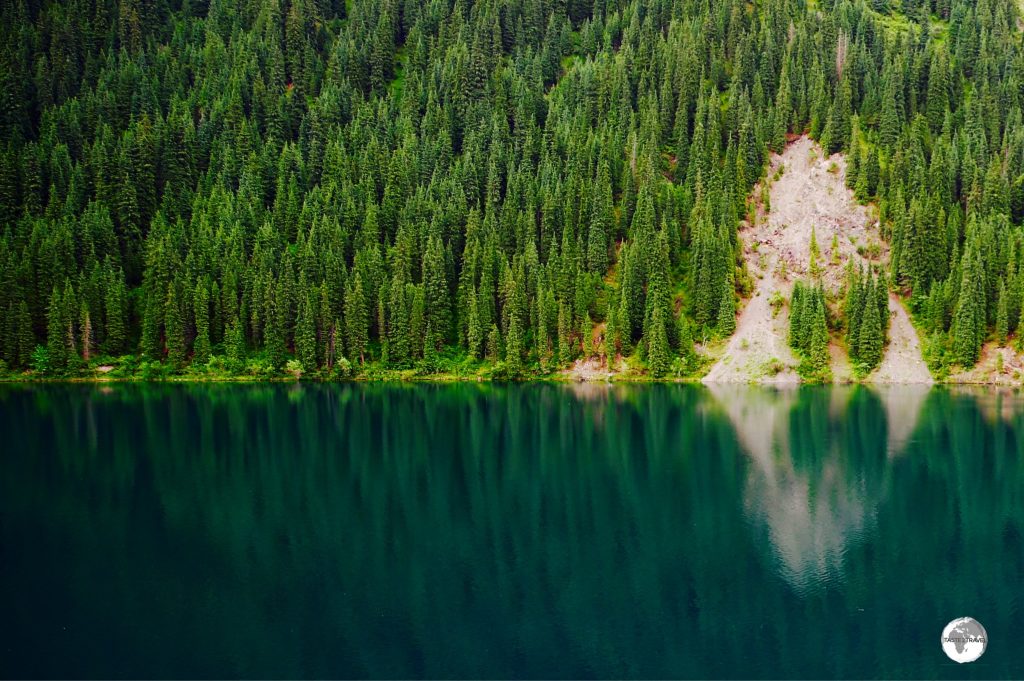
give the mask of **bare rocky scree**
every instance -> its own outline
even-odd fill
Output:
[[[788,346],[788,302],[795,280],[811,278],[811,241],[814,234],[819,252],[816,264],[822,284],[833,293],[844,283],[847,262],[887,264],[888,247],[879,235],[878,222],[870,209],[857,203],[852,192],[845,187],[846,160],[840,153],[827,158],[816,143],[805,135],[790,143],[781,155],[773,155],[766,178],[754,189],[754,198],[759,201],[754,223],[741,226],[740,234],[747,267],[755,282],[755,291],[740,313],[736,330],[719,359],[704,378],[704,383],[728,382],[791,383],[799,381],[795,368],[798,362]],[[920,342],[904,307],[894,295],[889,304],[891,315],[888,344],[880,367],[866,380],[883,383],[932,383],[932,378],[921,356]],[[850,364],[844,348],[834,340],[830,349],[834,380],[843,381],[851,379]],[[771,209],[766,212],[763,198],[767,193]]]

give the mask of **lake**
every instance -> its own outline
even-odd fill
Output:
[[[0,386],[0,601],[3,605],[0,675],[20,677],[1024,677],[1024,398],[1010,393],[904,388],[495,385],[149,385]],[[988,652],[975,663],[957,666],[942,653],[939,639],[946,622],[965,615],[979,620],[989,632]]]

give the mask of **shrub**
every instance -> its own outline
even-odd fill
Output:
[[[303,375],[304,371],[303,365],[301,361],[295,358],[287,360],[285,367],[285,371],[296,378],[300,378]]]
[[[158,361],[144,361],[139,366],[139,372],[142,378],[146,380],[161,380],[167,378],[171,373],[170,367]]]
[[[38,373],[43,375],[47,375],[51,373],[51,365],[47,346],[43,345],[37,345],[32,353],[30,363],[33,370]]]

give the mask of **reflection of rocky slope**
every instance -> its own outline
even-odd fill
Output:
[[[910,387],[856,395],[853,388],[822,391],[794,388],[777,389],[720,385],[708,386],[736,431],[738,441],[752,461],[746,482],[745,507],[755,529],[766,531],[782,576],[801,593],[836,578],[842,573],[844,554],[873,526],[875,510],[884,496],[884,459],[867,450],[858,452],[844,432],[844,428],[886,428],[890,452],[895,454],[910,439],[925,393]],[[858,409],[857,418],[850,418],[849,409]]]
[[[759,387],[724,384],[712,384],[707,387],[717,401],[720,409],[725,412],[736,431],[736,437],[742,447],[756,462],[763,463],[766,468],[771,468],[770,462],[774,459],[776,450],[788,451],[788,440],[789,432],[787,419],[789,411],[795,402],[799,388],[795,386],[783,386],[776,388]]]
[[[872,389],[881,399],[885,411],[887,427],[887,450],[890,457],[895,457],[904,451],[916,427],[924,403],[931,389],[928,384],[909,384],[905,385],[877,385]]]

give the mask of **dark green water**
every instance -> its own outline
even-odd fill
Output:
[[[126,386],[0,387],[0,675],[104,677],[1024,677],[1024,399],[995,393],[955,394],[944,390],[807,388],[781,392],[748,388],[499,386]],[[963,615],[979,619],[991,638],[984,658],[959,666],[944,657],[938,640],[946,622]]]

